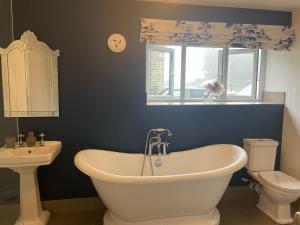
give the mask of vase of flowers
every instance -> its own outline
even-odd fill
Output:
[[[205,96],[207,101],[211,102],[215,100],[219,99],[222,94],[223,90],[223,85],[217,80],[214,81],[209,83],[207,83],[205,87],[206,91]]]

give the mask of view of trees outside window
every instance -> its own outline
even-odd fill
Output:
[[[220,72],[222,68],[219,68],[219,64],[222,67],[222,60],[223,48],[210,48],[190,47],[186,47],[186,80],[185,84],[186,90],[189,90],[185,98],[204,98],[206,90],[205,86],[209,83],[219,79]],[[221,60],[221,62],[218,61]]]

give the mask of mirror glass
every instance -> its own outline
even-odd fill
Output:
[[[58,75],[57,60],[59,56],[59,50],[54,51],[50,49],[48,45],[38,40],[34,33],[30,31],[27,31],[22,34],[20,40],[13,41],[6,49],[0,48],[2,71],[3,100],[4,106],[4,117],[59,117],[58,91]]]

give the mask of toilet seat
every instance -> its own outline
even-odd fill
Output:
[[[259,176],[263,182],[264,182],[272,187],[283,191],[290,192],[300,192],[300,181],[282,172],[278,171],[266,171],[262,172],[259,172]]]

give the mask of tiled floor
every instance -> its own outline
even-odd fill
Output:
[[[13,225],[14,223],[17,219],[20,213],[20,211],[19,204],[15,203],[14,204],[10,204],[0,205],[0,225]]]
[[[48,225],[102,225],[102,218],[104,214],[104,212],[94,211],[89,211],[85,212],[67,213],[52,213],[50,221]]]
[[[275,225],[275,223],[273,222],[255,207],[257,200],[257,196],[253,194],[253,197],[241,198],[240,197],[231,199],[233,198],[228,199],[225,196],[218,206],[221,216],[221,221],[220,225]],[[83,211],[59,213],[52,213],[50,221],[48,225],[102,225],[102,220],[104,211],[94,210],[89,211]],[[13,225],[15,220],[18,215],[18,210],[14,207],[5,207],[0,210],[0,225]],[[235,190],[235,195],[238,195]],[[251,196],[251,193],[248,194]]]
[[[256,207],[256,200],[241,201],[241,199],[236,199],[238,200],[229,200],[223,201],[219,204],[218,208],[220,212],[221,216],[221,221],[220,225],[276,225],[276,223],[275,223],[264,214],[257,208]]]
[[[275,225],[275,223],[273,222],[255,207],[256,200],[245,201],[241,201],[240,199],[237,200],[223,200],[219,205],[219,209],[221,216],[221,221],[220,225]],[[104,212],[94,211],[89,211],[87,212],[67,213],[63,214],[57,213],[52,215],[51,220],[49,225],[102,225],[102,218]]]

